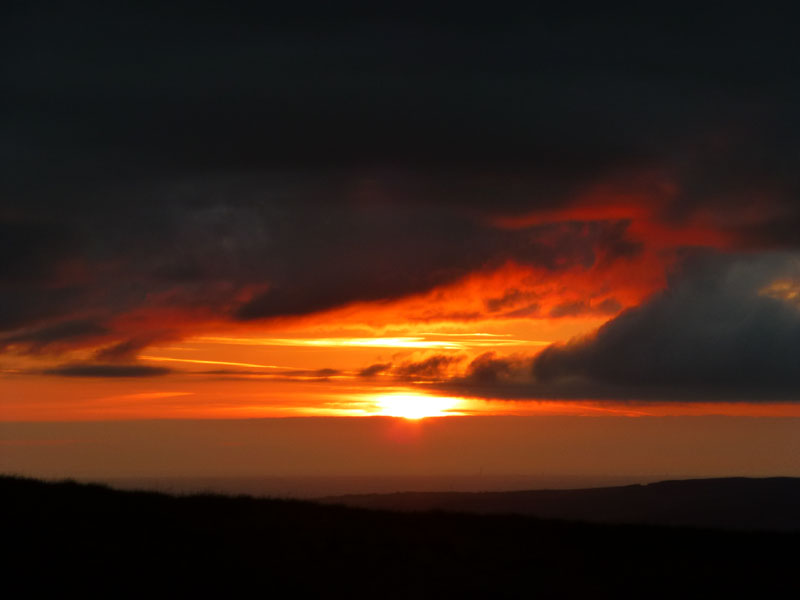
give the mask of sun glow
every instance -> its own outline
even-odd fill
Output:
[[[460,398],[435,396],[416,393],[393,393],[377,396],[375,400],[378,410],[378,414],[385,416],[401,417],[407,419],[416,420],[428,417],[447,416],[464,414],[456,410],[463,402]]]
[[[273,338],[200,336],[193,341],[209,343],[248,346],[282,346],[332,348],[348,347],[353,348],[388,348],[442,350],[458,350],[472,348],[530,345],[548,345],[549,341],[513,339],[510,334],[464,333],[460,334],[444,333],[425,333],[421,335],[392,337],[350,337],[328,338]]]

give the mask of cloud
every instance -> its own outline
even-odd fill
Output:
[[[491,351],[482,354],[474,359],[469,365],[463,378],[468,384],[491,385],[503,382],[507,382],[522,374],[529,368],[530,360],[519,356],[502,357]]]
[[[68,230],[55,223],[38,221],[30,219],[16,219],[6,221],[0,220],[0,282],[7,283],[46,281],[58,274],[58,270],[76,251],[77,242]]]
[[[755,400],[800,401],[800,314],[795,291],[800,285],[800,257],[795,253],[732,255],[703,252],[690,254],[671,277],[667,289],[638,306],[627,309],[588,336],[549,346],[526,362],[515,361],[488,353],[474,360],[464,376],[454,378],[446,384],[466,392],[488,397],[684,401],[730,401]],[[519,379],[519,364],[528,364],[525,379]]]
[[[341,370],[330,368],[321,368],[319,369],[287,369],[274,372],[270,372],[242,369],[217,369],[192,372],[192,374],[200,375],[223,376],[226,380],[243,378],[250,379],[255,378],[274,382],[321,381],[327,381],[332,377],[343,374]]]
[[[284,259],[280,270],[261,272],[263,280],[269,282],[267,290],[240,306],[234,313],[234,317],[243,320],[299,315],[338,307],[351,302],[385,300],[427,291],[456,281],[477,270],[497,268],[510,261],[553,271],[565,270],[575,266],[589,268],[611,253],[619,260],[630,256],[634,243],[626,244],[626,227],[617,222],[568,222],[535,226],[513,231],[504,231],[455,214],[405,207],[397,207],[374,214],[370,211],[336,211],[334,218],[328,210],[311,219],[302,218],[295,229],[309,236],[306,243],[300,243],[294,235],[279,252]],[[293,275],[299,272],[314,273],[314,277],[298,278]]]
[[[579,300],[564,302],[555,306],[549,311],[548,316],[553,318],[568,317],[591,314],[602,315],[610,315],[619,312],[622,308],[620,302],[614,298],[608,298],[594,304],[584,300]]]
[[[502,296],[487,298],[484,302],[486,310],[493,318],[552,318],[575,317],[591,315],[612,315],[617,313],[624,307],[615,297],[608,297],[601,300],[580,298],[558,301],[559,297],[563,297],[568,294],[572,297],[576,295],[575,290],[568,290],[560,289],[555,294],[551,292],[549,296],[542,292],[526,291],[515,288],[507,289]]]
[[[108,328],[92,319],[74,319],[16,331],[0,336],[0,349],[7,348],[21,348],[28,352],[35,353],[43,352],[52,349],[57,349],[65,344],[70,345],[82,342],[87,343],[96,343],[109,334]]]
[[[528,306],[534,306],[531,301],[537,299],[537,294],[529,291],[525,291],[514,288],[506,290],[502,296],[485,299],[485,306],[487,311],[491,313],[496,313],[502,310],[510,307],[514,307],[520,304],[527,303]]]
[[[763,292],[772,282],[783,277],[800,278],[800,264],[796,255],[766,255],[730,257],[711,255],[692,256],[672,279],[667,290],[640,306],[628,310],[603,326],[590,338],[547,348],[534,360],[533,371],[536,380],[544,384],[577,378],[605,385],[622,386],[648,394],[656,391],[666,396],[705,398],[709,400],[748,397],[777,397],[800,400],[800,370],[796,359],[800,350],[800,312],[795,306]]]
[[[64,365],[44,370],[43,374],[70,377],[107,378],[132,378],[162,376],[173,372],[168,368],[134,364],[108,364],[77,363]]]
[[[94,2],[79,8],[10,11],[5,22],[4,105],[0,154],[0,336],[52,329],[83,320],[95,322],[98,361],[129,359],[154,339],[179,338],[214,323],[285,319],[367,302],[379,303],[430,291],[512,262],[557,274],[578,270],[601,272],[609,265],[655,256],[653,269],[662,269],[687,238],[730,249],[798,248],[800,211],[796,170],[798,81],[784,74],[799,68],[792,20],[774,14],[669,16],[598,11],[583,20],[558,9],[480,10],[429,18],[380,8],[360,14],[313,2],[313,8],[225,9],[122,8]],[[620,306],[572,299],[553,309],[517,287],[518,295],[488,290],[476,305],[501,318],[613,314]],[[93,342],[89,331],[52,341],[18,340],[33,352]],[[473,309],[449,314],[471,320],[483,315]],[[434,306],[429,314],[445,320],[447,307]],[[548,217],[522,226],[520,221],[539,213]]]
[[[438,379],[444,377],[449,368],[464,360],[464,356],[456,355],[437,354],[418,361],[407,361],[394,367],[393,374],[400,378],[412,380],[421,379]]]
[[[384,373],[392,367],[392,363],[375,363],[359,371],[359,377],[373,377],[380,374]]]
[[[389,362],[373,364],[359,371],[358,376],[365,378],[374,377],[378,375],[390,376],[395,379],[404,381],[431,382],[446,380],[450,375],[450,371],[465,360],[466,356],[459,354],[434,354],[418,360],[408,360],[398,363]]]
[[[152,344],[158,341],[163,341],[170,338],[162,332],[146,332],[148,333],[132,338],[123,340],[98,350],[95,355],[95,359],[101,362],[118,362],[133,359],[143,350]]]
[[[549,223],[507,231],[488,222],[442,207],[424,207],[406,203],[383,206],[352,204],[345,197],[328,204],[303,185],[288,183],[282,186],[259,177],[238,182],[236,177],[207,185],[200,179],[187,192],[175,184],[137,190],[146,196],[140,204],[125,197],[119,207],[77,205],[70,213],[54,206],[49,217],[85,247],[75,263],[55,270],[41,270],[35,279],[2,283],[0,329],[15,337],[18,331],[57,331],[63,322],[95,322],[99,361],[128,359],[155,341],[178,338],[206,322],[243,321],[301,316],[358,302],[394,300],[456,282],[476,272],[490,272],[512,262],[555,273],[575,268],[590,269],[616,252],[617,260],[629,260],[628,236],[625,224],[618,221]],[[290,207],[253,200],[255,196],[277,190],[297,203]],[[447,311],[431,306],[438,318],[477,318],[481,313],[473,311]],[[33,352],[56,344],[30,343]],[[72,335],[72,342],[88,342],[91,336]],[[71,339],[64,335],[62,347]]]

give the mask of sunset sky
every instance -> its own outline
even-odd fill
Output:
[[[460,471],[455,441],[424,457],[393,464],[385,440],[347,442],[347,416],[424,418],[402,436],[423,436],[426,428],[491,453],[493,472],[547,472],[736,474],[800,474],[800,460],[787,460],[790,440],[800,435],[800,176],[800,61],[793,15],[710,11],[679,12],[547,9],[416,10],[413,6],[351,10],[338,3],[313,2],[245,9],[193,2],[63,5],[22,2],[2,8],[2,110],[0,114],[0,468],[50,474],[148,472],[158,466],[82,451],[55,466],[63,449],[87,431],[127,431],[131,448],[145,449],[165,420],[193,423],[205,433],[191,443],[208,451],[209,424],[238,438],[221,420],[315,417],[262,437],[257,466],[240,467],[248,454],[231,454],[214,472],[291,472],[291,448],[342,443],[340,463],[297,460],[295,472],[375,472],[382,468],[363,459],[372,448],[400,473]],[[581,450],[582,462],[524,462],[514,452],[536,453],[530,439],[546,431],[552,452]],[[591,454],[621,438],[625,447],[597,465]],[[265,459],[270,435],[281,437],[281,457]],[[393,431],[393,420],[374,419],[376,431]],[[686,435],[694,442],[669,459]],[[161,448],[173,458],[188,446]],[[119,421],[139,423],[136,436]],[[654,462],[627,460],[641,452]]]

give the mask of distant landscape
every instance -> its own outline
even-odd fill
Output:
[[[107,484],[116,489],[129,490],[149,490],[176,494],[199,493],[214,493],[226,495],[249,495],[259,497],[314,499],[331,496],[385,494],[400,492],[475,492],[554,489],[575,489],[619,486],[657,481],[653,477],[639,476],[595,476],[477,475],[397,475],[388,474],[349,476],[344,475],[286,476],[222,476],[98,477],[94,478],[80,477],[79,481]]]
[[[624,523],[708,527],[738,530],[800,531],[800,478],[782,477],[753,478],[739,477],[648,481],[645,477],[535,476],[369,476],[336,477],[120,477],[97,480],[119,490],[154,491],[177,495],[198,494],[244,495],[266,498],[311,500],[354,507],[398,511],[442,511],[481,514],[517,514],[549,519],[562,519],[603,523]]]
[[[749,590],[761,594],[787,593],[800,588],[796,577],[794,551],[800,539],[798,533],[757,531],[739,532],[696,528],[578,523],[519,515],[475,515],[440,511],[412,513],[360,509],[301,501],[203,495],[175,496],[151,492],[117,491],[105,486],[2,477],[0,483],[5,510],[3,545],[13,551],[4,564],[7,580],[23,581],[31,592],[140,593],[232,593],[240,589],[282,597],[299,595],[397,598],[574,596],[587,593],[595,597],[656,597]],[[795,480],[738,481],[698,482],[700,486],[745,489],[749,483],[798,486]],[[666,483],[641,488],[662,493],[677,483]],[[576,497],[588,492],[561,492]],[[616,488],[607,499],[627,488]]]
[[[661,482],[641,485],[576,489],[495,492],[415,492],[384,494],[356,494],[325,498],[325,502],[365,508],[405,511],[442,511],[487,514],[515,514],[593,522],[650,524],[750,530],[800,531],[800,478],[720,478]]]

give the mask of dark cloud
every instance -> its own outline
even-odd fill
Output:
[[[447,379],[449,370],[465,360],[464,355],[454,354],[434,354],[418,360],[408,360],[397,363],[379,363],[373,364],[359,371],[358,376],[367,378],[379,375],[388,375],[394,378],[406,381],[424,381],[429,382]]]
[[[528,306],[531,306],[531,300],[537,299],[538,295],[529,291],[524,291],[517,289],[511,289],[506,291],[502,296],[494,298],[490,298],[485,301],[486,308],[490,313],[494,313],[510,307],[514,307],[527,302]]]
[[[548,316],[553,318],[568,317],[591,314],[602,315],[608,315],[616,313],[622,309],[622,305],[615,298],[608,298],[596,303],[591,303],[585,300],[579,300],[564,302],[555,306],[549,311]]]
[[[192,374],[222,376],[226,379],[247,378],[249,379],[255,377],[266,380],[280,382],[311,381],[327,381],[332,377],[343,374],[341,370],[330,368],[323,368],[319,369],[290,369],[271,372],[262,370],[242,369],[216,369],[193,372]]]
[[[30,328],[0,336],[0,348],[21,348],[28,352],[38,353],[54,348],[58,348],[61,344],[73,344],[80,341],[89,342],[101,339],[108,335],[109,331],[105,326],[91,319],[79,319],[65,321],[39,327]]]
[[[73,377],[102,378],[116,378],[149,377],[166,375],[172,371],[168,368],[134,364],[105,364],[77,363],[64,365],[45,370],[43,374],[50,375]]]
[[[614,221],[553,223],[506,231],[441,206],[424,207],[407,203],[380,205],[347,201],[347,191],[261,176],[232,177],[219,180],[199,178],[187,184],[171,183],[125,191],[117,188],[108,192],[120,195],[118,207],[78,205],[70,212],[56,206],[44,220],[53,219],[74,239],[82,239],[82,251],[75,267],[64,275],[8,284],[9,293],[0,297],[0,327],[8,331],[26,327],[48,327],[79,313],[105,324],[118,322],[114,317],[133,311],[144,313],[180,308],[192,320],[230,318],[241,320],[295,316],[338,307],[351,302],[394,299],[455,281],[476,270],[490,270],[512,261],[557,272],[577,265],[588,269],[618,252],[617,261],[629,256],[618,248],[629,236],[624,222]],[[152,340],[175,337],[175,323],[139,319],[137,331],[111,330],[112,343],[99,356],[102,361],[129,357]],[[277,193],[275,202],[259,200],[260,195]],[[472,319],[478,314],[452,316]],[[333,198],[330,204],[323,202],[327,194]]]
[[[463,374],[438,383],[436,387],[469,396],[504,399],[549,399],[712,402],[723,401],[797,401],[800,397],[800,300],[800,257],[795,253],[768,253],[729,255],[708,252],[690,253],[671,277],[667,289],[634,308],[627,309],[588,336],[549,346],[533,357],[502,356],[490,351],[474,359]]]
[[[575,301],[564,302],[555,306],[549,311],[548,315],[554,318],[574,316],[587,312],[588,308],[587,302],[582,300],[577,300]]]
[[[559,204],[596,179],[637,169],[670,167],[686,180],[688,205],[712,192],[759,188],[764,184],[788,192],[797,130],[790,118],[799,92],[795,79],[785,76],[800,65],[794,49],[793,19],[778,14],[679,14],[598,14],[526,9],[448,13],[382,10],[356,14],[343,10],[334,16],[324,3],[315,2],[301,10],[221,8],[169,12],[162,7],[110,8],[103,4],[67,11],[51,6],[14,11],[5,18],[5,147],[12,168],[6,183],[27,194],[34,180],[39,193],[62,195],[71,184],[144,177],[168,178],[201,172],[261,171],[322,172],[334,168],[350,172],[353,183],[413,202],[446,204],[484,212],[517,212]]]
[[[512,261],[558,272],[578,267],[590,269],[638,256],[649,241],[633,235],[629,218],[574,219],[566,212],[554,221],[509,230],[494,226],[498,218],[566,209],[597,186],[611,182],[653,204],[654,218],[677,228],[701,217],[741,245],[756,249],[797,247],[800,212],[796,159],[800,130],[795,116],[800,90],[795,73],[800,67],[791,15],[693,11],[687,15],[597,9],[579,14],[561,9],[418,11],[376,7],[357,12],[323,3],[248,8],[142,2],[131,8],[91,2],[66,9],[28,1],[4,9],[0,165],[0,331],[4,336],[88,318],[109,330],[98,360],[126,360],[150,340],[181,333],[181,324],[144,316],[177,308],[187,322],[266,319],[308,314],[360,301],[381,301],[424,291]],[[487,301],[487,310],[512,318],[537,315],[536,301],[508,296]],[[636,182],[653,178],[670,183],[666,194]],[[136,311],[138,321],[116,319]],[[589,305],[610,315],[614,307]]]
[[[52,222],[42,222],[20,219],[4,221],[0,220],[0,284],[48,281],[58,274],[59,269],[75,254],[78,242],[70,230]]]
[[[359,371],[359,377],[372,377],[386,372],[392,367],[392,363],[375,363]]]
[[[0,329],[4,334],[15,335],[20,330],[44,328],[54,326],[64,320],[80,319],[79,315],[85,314],[85,301],[90,292],[86,287],[66,283],[62,285],[0,285]]]
[[[797,247],[800,243],[798,233],[800,229],[800,211],[794,211],[790,209],[779,209],[776,214],[768,216],[759,222],[743,224],[737,228],[736,233],[742,240],[744,244],[757,249],[762,248],[776,248]],[[791,196],[795,198],[800,197],[800,193],[795,193]]]
[[[652,389],[666,396],[673,395],[678,399],[689,396],[711,400],[745,397],[779,397],[796,400],[800,391],[800,369],[797,358],[800,348],[800,311],[793,305],[763,292],[769,285],[780,278],[800,278],[797,256],[790,255],[765,255],[730,258],[713,255],[701,255],[688,260],[672,279],[667,290],[640,306],[629,309],[602,327],[589,339],[549,347],[537,356],[532,369],[536,380],[544,384],[578,378],[590,382],[641,390],[648,395]]]
[[[338,369],[328,368],[319,369],[313,370],[309,372],[311,376],[318,377],[329,377],[337,375],[341,372]]]
[[[800,309],[795,295],[800,283],[800,259],[795,252],[730,256],[707,252],[691,254],[671,277],[668,288],[637,307],[627,309],[589,336],[550,346],[530,360],[486,354],[475,359],[464,376],[456,377],[445,385],[467,394],[499,398],[585,399],[683,401],[800,400]],[[520,379],[520,369],[525,368],[525,376]]]
[[[497,318],[551,318],[574,317],[588,315],[613,315],[622,309],[621,303],[616,299],[611,297],[598,301],[594,301],[586,299],[577,299],[560,302],[548,310],[543,310],[541,302],[531,300],[541,299],[542,295],[534,292],[515,289],[509,289],[500,297],[486,299],[485,304],[487,311]]]
[[[467,382],[481,385],[494,384],[508,380],[517,375],[529,365],[530,360],[520,357],[503,357],[499,356],[494,352],[487,352],[482,354],[473,360],[468,367],[464,379]]]
[[[302,245],[294,238],[282,248],[280,270],[265,270],[262,275],[270,288],[236,310],[235,316],[243,320],[304,314],[336,307],[351,302],[389,299],[429,290],[436,286],[452,282],[476,270],[498,267],[510,260],[554,271],[580,266],[588,269],[600,261],[629,258],[630,250],[625,241],[626,227],[618,222],[569,222],[528,227],[513,231],[504,231],[450,214],[438,214],[430,210],[420,212],[404,209],[375,214],[340,211],[333,222],[329,210],[324,216],[325,222],[307,218],[299,229],[306,236]],[[297,278],[296,273],[314,273],[314,278]],[[613,258],[608,254],[622,252]]]
[[[505,318],[541,318],[541,307],[537,302],[523,307],[506,312],[501,315]]]
[[[464,356],[454,355],[437,354],[418,361],[407,361],[394,367],[393,374],[400,378],[412,380],[422,379],[429,380],[439,379],[444,377],[448,368],[464,360]]]
[[[613,314],[619,312],[623,308],[621,303],[615,298],[611,297],[594,304],[591,306],[591,310],[599,314]]]
[[[164,334],[152,333],[124,340],[106,347],[102,348],[95,353],[95,360],[102,362],[119,362],[134,359],[138,353],[150,345],[158,341],[163,341],[170,338]]]

